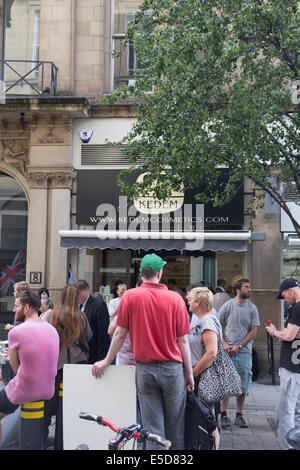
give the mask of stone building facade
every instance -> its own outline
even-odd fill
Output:
[[[127,132],[134,119],[134,106],[129,103],[121,103],[110,106],[103,104],[103,96],[119,86],[126,86],[132,78],[132,68],[139,66],[133,50],[126,50],[119,59],[112,59],[110,51],[121,42],[128,21],[140,1],[133,0],[11,0],[7,2],[0,0],[0,10],[2,34],[2,82],[17,83],[4,95],[0,105],[0,171],[4,183],[9,185],[13,180],[20,189],[17,198],[22,198],[26,240],[26,278],[33,289],[47,286],[54,301],[57,301],[61,287],[67,282],[68,271],[71,267],[73,277],[87,277],[94,292],[120,279],[134,286],[137,262],[146,246],[135,249],[92,247],[88,242],[66,248],[62,242],[62,231],[79,231],[78,239],[84,239],[83,231],[94,230],[96,225],[78,223],[77,213],[82,193],[78,192],[78,176],[83,170],[92,172],[124,168],[124,162],[111,159],[105,146],[106,139],[117,140]],[[267,373],[268,365],[266,337],[264,324],[269,317],[279,327],[283,325],[282,305],[275,299],[281,275],[281,255],[280,212],[277,206],[267,201],[263,209],[256,210],[255,218],[245,215],[247,202],[253,193],[259,191],[249,180],[244,182],[242,221],[238,227],[217,225],[209,228],[213,232],[239,232],[245,235],[252,226],[254,235],[250,243],[244,241],[243,250],[236,250],[234,245],[214,245],[214,249],[196,256],[183,250],[161,251],[170,262],[174,272],[180,273],[178,258],[185,267],[186,276],[182,282],[190,281],[192,272],[194,281],[206,280],[211,285],[223,276],[229,284],[234,277],[241,275],[252,281],[252,299],[260,311],[261,325],[255,344],[260,360],[261,374]],[[8,249],[2,242],[0,247],[2,278],[7,266],[10,266],[19,249],[17,239],[7,255]],[[0,322],[6,323],[12,308],[12,293],[8,282],[6,293],[2,288]],[[80,128],[92,129],[93,135],[89,143],[83,145],[78,132]],[[21,42],[16,42],[21,14],[25,25]],[[84,160],[84,152],[94,152],[92,161]],[[12,216],[17,217],[17,210],[12,208]],[[108,274],[116,266],[113,275]],[[12,280],[18,280],[16,272]],[[90,192],[98,190],[91,186]],[[4,197],[11,201],[12,195]],[[8,62],[17,59],[22,62]]]

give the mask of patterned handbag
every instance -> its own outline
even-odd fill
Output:
[[[219,336],[218,337],[218,349],[217,356],[212,365],[202,372],[199,377],[198,394],[206,403],[222,400],[228,397],[240,395],[242,394],[242,388],[241,379],[229,355],[225,349]],[[204,344],[202,340],[204,352],[205,350]]]

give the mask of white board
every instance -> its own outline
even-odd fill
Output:
[[[78,416],[81,411],[102,416],[110,421],[118,427],[130,425],[136,423],[136,398],[135,375],[135,366],[110,366],[104,371],[104,375],[101,378],[97,379],[92,376],[92,365],[79,365],[65,364],[63,373],[64,377],[63,384],[63,428],[64,450],[74,450],[79,444],[87,444],[91,450],[107,450],[108,441],[115,437],[115,433],[107,427],[100,426],[96,422],[88,421],[79,418]],[[132,441],[126,446],[127,450],[132,448]]]

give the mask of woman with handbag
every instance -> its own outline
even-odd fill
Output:
[[[195,393],[198,397],[198,384],[201,373],[211,366],[217,356],[218,346],[218,336],[222,338],[222,329],[218,319],[212,311],[213,295],[211,291],[205,287],[198,287],[191,290],[189,297],[189,304],[190,310],[193,314],[191,321],[191,331],[189,335],[189,341],[191,352],[192,363],[195,380]],[[219,433],[218,428],[212,433],[215,439],[215,449],[217,450],[219,446]],[[215,401],[208,402],[204,400],[210,408],[214,411]]]
[[[228,354],[222,344],[222,327],[217,317],[212,313],[213,296],[212,292],[207,288],[203,287],[192,289],[189,298],[190,311],[194,314],[191,321],[191,331],[189,335],[189,340],[194,378],[195,376],[195,394],[207,403],[213,410],[215,403],[227,397],[240,395],[242,392],[241,380],[239,375]],[[217,428],[215,434],[215,446],[218,450],[219,440],[219,433]]]
[[[45,448],[48,432],[48,427],[51,421],[51,416],[56,414],[58,402],[58,397],[60,384],[63,380],[63,368],[64,364],[87,364],[89,355],[89,348],[88,344],[93,334],[87,318],[84,312],[82,312],[78,306],[78,293],[77,288],[73,285],[67,285],[62,289],[58,305],[52,311],[46,320],[55,327],[58,332],[60,341],[56,380],[55,381],[55,393],[51,400],[45,401],[44,412],[44,446]]]

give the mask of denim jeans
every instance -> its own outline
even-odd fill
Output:
[[[241,378],[242,386],[242,390],[243,394],[247,394],[249,392],[252,381],[252,354],[248,352],[240,352],[235,355],[231,357],[232,361],[236,367],[237,371]]]
[[[172,443],[171,449],[176,450],[184,450],[185,403],[186,405],[186,387],[182,364],[175,362],[160,362],[142,363],[138,362],[136,366],[136,384],[140,406],[143,425],[147,430],[171,441]],[[163,448],[157,444],[147,441],[146,446],[147,450],[162,450]]]
[[[275,416],[276,425],[279,439],[280,445],[283,450],[290,448],[290,447],[286,440],[286,435],[290,429],[300,426],[300,374],[292,372],[284,368],[280,368],[280,393]]]

